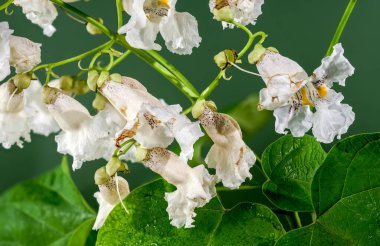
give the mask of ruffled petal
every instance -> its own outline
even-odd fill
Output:
[[[10,39],[11,35],[14,31],[10,29],[9,28],[8,22],[0,22],[0,81],[1,81],[7,77],[10,73],[10,43]]]
[[[343,99],[343,95],[332,90],[329,90],[329,96],[325,99],[320,101],[315,105],[316,109],[313,120],[313,134],[317,139],[319,141],[325,143],[331,143],[335,137],[340,138],[342,134],[346,133],[350,125],[354,122],[355,114],[350,106],[346,104],[340,104]]]
[[[203,166],[198,166],[192,169],[177,156],[173,153],[165,149],[159,148],[155,148],[149,151],[148,156],[144,161],[144,164],[155,172],[161,175],[168,182],[176,186],[177,190],[173,192],[165,194],[165,198],[168,203],[167,211],[172,225],[179,227],[191,228],[196,215],[194,211],[196,207],[202,207],[212,199],[216,194],[214,179]]]
[[[261,8],[264,2],[264,0],[233,0],[231,6],[232,13],[234,17],[234,21],[238,22],[244,25],[246,25],[250,24],[255,25],[256,23],[257,18],[262,14],[262,12]]]
[[[11,36],[10,41],[11,53],[11,57],[10,62],[11,66],[15,67],[17,73],[22,73],[27,72],[33,69],[37,65],[41,62],[41,44],[35,43],[26,38],[15,36]]]
[[[345,86],[345,80],[350,76],[354,75],[354,67],[350,63],[344,56],[344,50],[341,44],[339,43],[334,46],[333,53],[329,56],[324,58],[320,67],[319,67],[314,71],[315,79],[318,81],[322,81],[328,85],[330,85],[334,82],[338,82],[340,85]]]
[[[201,40],[198,30],[198,24],[196,18],[190,14],[186,12],[182,13],[175,12],[170,16],[160,23],[160,32],[162,36],[169,51],[178,54],[184,55],[191,54],[194,47],[199,47]]]
[[[14,0],[14,4],[22,7],[22,11],[31,22],[40,26],[43,30],[44,35],[51,37],[56,30],[52,24],[58,14],[56,9],[53,3],[48,0]]]
[[[94,196],[96,198],[99,205],[99,208],[95,223],[94,224],[92,230],[96,230],[100,229],[106,220],[106,219],[116,205],[120,202],[120,198],[123,200],[130,192],[129,185],[127,181],[123,178],[118,176],[116,185],[116,177],[112,177],[107,184],[103,185],[99,185],[99,190],[101,191],[95,193]],[[119,189],[120,197],[117,192]],[[117,188],[118,185],[118,190]]]
[[[277,133],[281,134],[285,134],[287,133],[286,129],[289,129],[294,137],[301,137],[308,131],[309,131],[312,126],[312,122],[313,114],[311,111],[309,106],[302,106],[296,110],[295,110],[293,106],[284,106],[274,110],[274,115],[276,119],[275,125],[275,129]]]

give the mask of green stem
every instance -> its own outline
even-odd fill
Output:
[[[117,157],[119,153],[120,150],[125,146],[130,143],[133,143],[133,145],[136,141],[134,139],[130,139],[126,141],[121,144],[120,147],[116,148],[113,154],[114,157]]]
[[[33,69],[32,72],[45,68],[52,68],[60,66],[77,61],[81,60],[90,55],[98,52],[109,47],[111,47],[114,42],[114,41],[111,40],[91,50],[76,56],[57,62],[54,63],[44,64],[38,66]]]
[[[0,11],[1,11],[8,8],[10,4],[11,5],[12,4],[14,0],[8,0],[6,3],[0,6]]]
[[[285,218],[288,224],[290,229],[293,230],[294,228],[292,220],[290,216],[288,215],[284,215]]]
[[[237,189],[233,190],[235,191],[236,190],[247,190],[260,189],[261,191],[261,186],[253,186],[243,185],[241,186]],[[224,187],[216,187],[216,189],[218,192],[221,191],[232,191],[230,188]]]
[[[352,12],[357,2],[357,0],[350,0],[342,17],[335,33],[328,49],[326,55],[327,56],[331,55],[333,51],[333,47],[338,43],[345,27]]]
[[[118,22],[117,20],[118,26],[118,30],[121,26],[122,28],[123,22],[123,17],[122,13],[123,9],[122,0],[116,0],[117,16]]]
[[[294,212],[294,215],[296,223],[298,228],[302,228],[302,225],[301,220],[299,216],[298,212]]]

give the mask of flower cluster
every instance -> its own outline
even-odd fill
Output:
[[[169,51],[179,54],[190,54],[201,42],[196,18],[185,12],[175,12],[176,0],[123,0],[123,8],[130,16],[128,23],[120,28],[111,43],[103,46],[94,57],[88,70],[87,83],[72,76],[63,76],[56,80],[49,81],[52,66],[46,66],[48,74],[44,87],[36,80],[34,73],[41,60],[40,45],[22,37],[13,36],[7,22],[0,22],[0,80],[7,79],[13,66],[16,74],[0,86],[0,144],[6,149],[15,144],[22,148],[23,141],[30,141],[30,131],[47,136],[56,132],[57,152],[73,156],[72,170],[80,169],[85,162],[104,158],[108,163],[96,171],[94,180],[100,190],[94,195],[100,205],[98,216],[92,229],[99,229],[115,206],[120,203],[127,210],[122,201],[130,192],[128,182],[122,177],[118,176],[118,172],[128,172],[128,166],[122,161],[139,162],[175,186],[176,190],[164,195],[168,205],[167,210],[172,226],[192,228],[196,214],[195,209],[203,206],[216,196],[217,182],[231,189],[237,189],[248,179],[253,178],[250,170],[256,161],[256,156],[243,140],[243,135],[239,125],[231,116],[218,112],[215,103],[206,100],[209,87],[201,95],[190,98],[192,102],[191,110],[194,122],[188,118],[180,105],[169,105],[153,95],[136,79],[109,72],[112,66],[102,67],[94,65],[97,58],[104,53],[110,54],[111,66],[114,56],[125,59],[111,46],[116,42],[127,42],[129,48],[161,50],[161,46],[155,42],[160,32]],[[354,68],[344,56],[341,44],[335,44],[333,53],[322,60],[322,64],[309,76],[298,63],[280,54],[276,48],[264,48],[262,44],[265,34],[248,57],[249,62],[256,65],[260,76],[267,86],[260,91],[259,109],[274,110],[276,132],[286,134],[288,128],[293,136],[302,136],[311,129],[318,142],[329,143],[347,132],[355,117],[351,107],[342,103],[343,95],[331,89],[335,81],[344,87],[346,79],[354,73]],[[209,5],[215,19],[222,21],[224,27],[239,27],[246,31],[245,25],[254,24],[261,13],[262,0],[211,0]],[[14,5],[21,6],[27,18],[44,29],[44,34],[51,36],[55,30],[52,24],[58,13],[49,0],[15,0]],[[214,83],[224,75],[225,70],[237,66],[257,35],[250,33],[250,41],[241,53],[229,49],[219,53],[214,59],[221,71]],[[215,169],[215,174],[211,175],[205,165],[189,166],[188,161],[193,159],[194,145],[206,133],[213,143],[205,159],[208,169]],[[90,90],[97,92],[93,105],[98,112],[94,115],[74,97]],[[176,141],[181,150],[179,155],[167,149]],[[90,34],[99,31],[93,25]]]

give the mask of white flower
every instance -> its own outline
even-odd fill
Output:
[[[265,0],[210,0],[209,5],[211,13],[215,10],[219,10],[225,7],[228,7],[234,21],[243,24],[241,25],[246,25],[250,24],[255,25],[257,19],[262,13],[261,8]],[[226,22],[222,22],[224,28],[227,27],[233,28],[235,25],[227,23]]]
[[[206,162],[209,167],[216,169],[216,176],[219,182],[221,180],[225,187],[234,188],[238,188],[247,178],[251,179],[252,177],[249,171],[251,167],[255,164],[256,158],[254,154],[244,142],[242,138],[241,130],[237,122],[228,115],[215,112],[206,106],[200,118],[200,121],[207,133],[214,143],[206,157]]]
[[[12,82],[8,82],[1,85],[0,86],[0,143],[4,148],[9,149],[12,145],[16,144],[20,147],[23,147],[22,137],[26,142],[30,142],[30,127],[28,123],[28,116],[24,109],[24,96],[23,92],[19,92]]]
[[[74,99],[58,91],[51,88],[44,88],[45,103],[47,103],[49,111],[52,115],[62,130],[62,131],[55,139],[58,145],[58,152],[72,155],[74,159],[73,165],[73,169],[79,169],[84,161],[89,161],[102,158],[107,159],[111,157],[114,150],[114,144],[113,137],[121,128],[118,122],[115,122],[115,114],[117,114],[112,107],[108,107],[94,116],[90,115],[87,109]]]
[[[195,17],[186,12],[176,12],[175,8],[176,0],[124,0],[124,9],[131,17],[128,23],[119,29],[119,33],[126,34],[126,41],[135,48],[160,50],[162,47],[155,42],[157,35],[160,32],[164,40],[167,47],[171,52],[179,54],[191,54],[193,47],[199,47],[201,39],[198,33],[198,24]]]
[[[13,30],[10,30],[7,22],[0,22],[0,81],[1,81],[10,74],[10,64],[9,59],[10,61],[10,44],[9,46],[11,34],[13,33]]]
[[[168,150],[161,148],[154,148],[149,150],[147,156],[143,161],[145,165],[155,172],[159,174],[168,182],[177,187],[176,191],[168,193],[165,193],[165,199],[168,203],[167,211],[172,225],[178,228],[182,227],[189,228],[193,227],[194,218],[197,214],[193,211],[198,207],[201,207],[208,203],[216,194],[214,178],[208,172],[203,165],[191,168],[176,155]]]
[[[275,52],[267,50],[257,63],[258,69],[268,87],[260,90],[260,108],[274,110],[274,115],[276,119],[276,132],[283,134],[287,133],[286,129],[290,129],[292,135],[298,137],[302,136],[311,128],[314,135],[318,141],[325,143],[331,143],[337,135],[338,140],[342,134],[346,133],[349,127],[354,121],[355,115],[349,105],[341,104],[343,96],[330,88],[335,81],[340,85],[345,85],[346,78],[354,73],[354,69],[347,59],[343,55],[344,52],[341,44],[336,44],[331,56],[325,57],[322,61],[322,65],[315,70],[312,76],[308,77],[302,68],[295,62],[282,56]],[[310,107],[315,107],[315,113],[312,112]]]
[[[99,204],[99,208],[96,220],[94,224],[92,230],[96,230],[100,229],[106,220],[106,219],[116,205],[122,200],[130,193],[129,184],[124,178],[118,176],[116,177],[111,177],[107,183],[103,185],[99,185],[99,192],[94,193],[94,196]],[[119,190],[119,195],[118,193]]]
[[[51,37],[56,30],[52,24],[58,14],[56,9],[53,3],[48,0],[14,0],[14,4],[22,7],[22,11],[31,22],[38,25],[43,29],[43,33],[47,36]]]

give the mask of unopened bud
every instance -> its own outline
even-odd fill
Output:
[[[47,86],[43,86],[41,96],[42,103],[43,102],[48,105],[50,104],[54,104],[55,101],[58,95],[59,91],[58,89]]]
[[[106,171],[106,167],[103,166],[96,171],[94,176],[95,184],[100,185],[106,184],[109,181],[110,177],[107,173]]]
[[[30,75],[26,73],[21,73],[23,74],[18,74],[13,77],[12,79],[14,84],[17,88],[21,90],[26,89],[30,86],[31,80],[31,75]]]
[[[97,93],[95,98],[92,103],[93,108],[97,109],[99,111],[103,110],[105,108],[107,101],[107,99],[99,93]]]
[[[61,78],[60,76],[59,82],[60,88],[65,91],[70,91],[73,87],[74,80],[73,77],[69,76],[62,76]]]
[[[87,93],[88,93],[89,89],[89,88],[86,81],[84,80],[75,80],[74,83],[74,85],[72,89],[72,92],[77,95],[83,95]]]
[[[230,63],[234,63],[237,61],[238,55],[236,51],[231,49],[227,49],[219,53],[215,56],[214,55],[214,60],[216,64],[219,68],[223,70],[231,66]]]
[[[135,156],[137,161],[140,162],[145,160],[148,154],[148,152],[149,150],[140,146],[138,146],[137,145],[136,150]]]
[[[109,77],[109,72],[106,71],[102,71],[99,76],[98,80],[97,81],[97,87],[102,87],[104,83],[108,80],[109,80],[110,76]]]
[[[122,81],[122,76],[119,74],[117,73],[112,74],[110,76],[112,81],[119,83],[123,82]]]
[[[96,91],[98,78],[99,78],[99,74],[96,70],[92,70],[88,72],[87,83],[89,89],[93,91]]]
[[[86,30],[92,35],[98,35],[103,33],[101,29],[100,29],[96,26],[91,23],[88,22],[86,25]],[[103,20],[100,18],[97,20],[102,24],[103,24]]]

